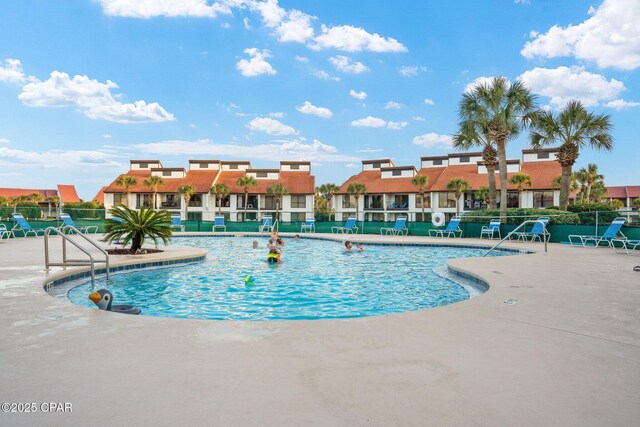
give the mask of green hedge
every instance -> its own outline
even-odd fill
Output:
[[[542,216],[546,216],[550,217],[549,224],[581,224],[580,216],[574,213],[566,212],[555,209],[525,208],[512,208],[507,210],[507,219],[506,224],[511,225],[517,225],[527,220],[534,220]],[[491,218],[500,218],[500,209],[487,209],[476,211],[466,212],[462,220],[463,222],[488,224]]]
[[[65,203],[62,212],[69,214],[73,220],[81,219],[105,219],[105,212],[104,207],[101,203],[94,201],[89,202],[71,203]]]
[[[17,204],[15,212],[22,214],[27,220],[32,219],[39,219],[42,217],[42,213],[41,209],[38,204],[30,202],[22,202]],[[0,218],[11,219],[11,214],[14,213],[14,207],[0,207]]]
[[[611,204],[605,203],[596,203],[594,204],[581,204],[569,205],[567,209],[570,212],[576,213],[580,219],[580,224],[592,225],[596,225],[596,217],[599,224],[608,224],[621,214],[615,210]]]

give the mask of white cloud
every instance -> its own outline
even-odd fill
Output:
[[[626,109],[635,107],[640,106],[639,102],[626,101],[622,99],[615,99],[617,100],[610,101],[604,105],[607,107],[616,109],[618,111]]]
[[[368,116],[368,117],[352,121],[350,126],[359,127],[373,127],[375,128],[384,127],[388,124],[384,119]]]
[[[397,103],[399,102],[392,101],[390,101],[386,103],[384,108],[387,109],[399,109],[401,108],[401,104]]]
[[[340,55],[335,55],[337,56],[330,57],[329,60],[334,66],[337,70],[348,73],[357,74],[369,71],[369,68],[360,62],[350,62],[350,58]]]
[[[283,112],[272,112],[274,113],[269,113],[270,118],[271,117],[278,118],[283,118],[287,115]]]
[[[387,124],[387,128],[393,130],[400,130],[407,126],[408,122],[407,121],[397,122],[393,121],[389,121]]]
[[[530,4],[530,0],[514,0],[514,3],[517,4]]]
[[[425,121],[426,119],[424,117],[420,116],[414,116],[413,119],[415,121]]]
[[[265,74],[272,75],[276,74],[276,70],[265,60],[271,57],[271,56],[268,50],[262,50],[255,48],[248,48],[243,51],[250,56],[250,60],[244,59],[240,60],[236,65],[236,67],[244,77],[253,77]]]
[[[357,165],[354,163],[348,163],[344,166],[347,168],[357,168]]]
[[[304,63],[308,63],[309,61],[310,60],[306,57],[301,56],[297,55],[296,54],[295,59],[298,62]]]
[[[484,85],[488,85],[492,83],[495,77],[480,76],[465,86],[464,91],[465,93],[469,93],[473,91],[477,86]],[[425,103],[427,103],[426,101],[425,99]]]
[[[0,82],[12,84],[21,85],[25,83],[29,78],[26,77],[22,69],[22,65],[20,60],[12,58],[8,58],[4,60],[5,65],[0,67]]]
[[[316,77],[322,80],[327,80],[340,81],[340,77],[334,76],[332,76],[328,73],[322,70],[317,70],[319,71],[313,71],[311,74]]]
[[[262,2],[254,1],[246,2],[251,9],[259,12],[263,20],[264,25],[270,28],[276,28],[283,20],[287,14],[286,10],[282,8],[278,5],[278,0],[267,0]]]
[[[175,120],[174,116],[157,103],[147,103],[141,100],[130,103],[122,103],[116,100],[111,92],[112,89],[117,89],[118,85],[110,80],[104,83],[91,79],[85,75],[77,75],[72,78],[66,73],[53,70],[49,79],[43,82],[36,79],[23,87],[19,99],[26,105],[32,107],[76,107],[91,119],[100,119],[113,122],[124,123],[161,122]]]
[[[392,38],[383,37],[376,33],[372,35],[362,28],[355,27],[347,25],[330,27],[322,24],[321,29],[322,34],[314,38],[314,43],[308,46],[315,50],[332,48],[348,52],[358,52],[362,51],[379,52],[406,52],[407,48],[396,40]]]
[[[351,89],[349,93],[350,96],[356,99],[363,100],[367,98],[367,93],[363,91],[358,92],[352,89]]]
[[[451,136],[447,135],[441,135],[434,133],[427,133],[413,138],[413,144],[423,146],[427,148],[451,148]]]
[[[427,99],[424,100],[424,103],[427,105],[433,105],[435,104],[433,100],[427,98]]]
[[[149,18],[161,16],[174,17],[206,17],[213,18],[221,14],[227,14],[231,12],[228,6],[223,2],[216,2],[209,5],[206,0],[145,0],[141,1],[123,0],[98,0],[102,6],[105,14],[112,16],[117,16],[139,18]]]
[[[590,9],[591,17],[577,25],[569,25],[563,28],[556,25],[552,26],[545,34],[532,33],[533,40],[526,43],[521,52],[523,56],[529,59],[537,57],[550,58],[568,56],[573,56],[578,59],[595,62],[599,67],[613,67],[626,70],[631,70],[640,67],[640,6],[637,0],[605,0],[597,10]]]
[[[400,75],[404,76],[405,77],[413,77],[417,76],[419,72],[423,72],[426,71],[426,67],[422,66],[421,67],[415,66],[402,66],[398,71]]]
[[[111,139],[112,137],[112,135],[107,133],[105,134],[103,134],[102,137],[106,139]]]
[[[231,24],[227,22],[221,24],[221,28],[225,29],[229,29],[231,28]]]
[[[174,140],[134,145],[132,147],[144,154],[162,156],[171,156],[178,152],[186,156],[198,156],[207,155],[231,158],[257,159],[277,161],[286,160],[329,161],[351,162],[359,160],[355,157],[339,154],[336,147],[314,140],[309,144],[299,139],[287,140],[255,145],[221,144],[206,139],[193,141]]]
[[[384,150],[380,149],[363,149],[359,150],[356,150],[356,152],[361,153],[368,153],[381,152]]]
[[[9,144],[11,141],[9,139],[5,138],[0,138],[0,144]]]
[[[246,16],[244,19],[243,17],[243,25],[246,31],[247,30],[251,30],[252,28],[250,24],[249,20]]]
[[[302,113],[306,114],[315,115],[319,117],[327,119],[332,117],[333,115],[330,109],[323,107],[319,107],[315,106],[308,101],[304,101],[306,102],[301,106],[295,108]]]
[[[307,40],[313,37],[314,33],[311,23],[313,17],[297,10],[291,10],[287,15],[287,19],[279,24],[276,30],[279,42],[298,42],[303,43]]]
[[[272,135],[297,135],[299,132],[293,128],[280,122],[280,121],[271,118],[263,117],[259,117],[254,119],[246,125],[250,130],[263,132]]]
[[[115,156],[111,153],[99,150],[52,150],[40,152],[16,149],[5,147],[0,147],[0,167],[5,168],[16,168],[16,164],[21,168],[44,169],[57,169],[66,170],[70,168],[85,169],[102,168],[106,167],[111,168],[123,168],[122,164],[114,160]]]
[[[574,99],[581,100],[586,107],[598,106],[602,101],[614,100],[625,88],[623,83],[614,79],[608,81],[601,75],[588,72],[582,67],[577,66],[567,67],[562,66],[555,69],[537,68],[524,72],[519,78],[529,89],[536,93],[550,98],[551,107],[558,109],[563,107],[569,100]]]

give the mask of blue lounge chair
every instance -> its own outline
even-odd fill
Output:
[[[380,231],[381,234],[390,235],[388,234],[397,235],[407,235],[409,230],[406,226],[407,217],[398,217],[395,222],[394,227],[388,228],[381,228]]]
[[[433,229],[429,230],[429,236],[434,237],[445,237],[445,233],[447,237],[462,237],[462,231],[459,227],[460,222],[462,217],[452,217],[445,229]]]
[[[353,217],[349,217],[345,223],[344,226],[333,226],[331,229],[332,233],[356,233],[357,235],[358,227],[356,226],[356,222],[357,220],[355,216]]]
[[[620,230],[626,221],[625,217],[617,217],[612,222],[602,236],[573,235],[569,235],[569,240],[571,245],[591,246],[588,242],[593,242],[593,246],[595,247],[599,246],[601,242],[606,242],[610,248],[612,245],[612,239],[619,237],[625,238],[625,237]]]
[[[548,242],[550,238],[550,232],[549,234],[546,228],[549,221],[549,217],[539,217],[534,224],[531,230],[522,232],[510,233],[509,238],[511,240],[513,236],[516,236],[518,240],[523,239],[521,240],[526,241],[531,237],[531,243],[537,239],[541,242],[546,241]]]
[[[76,229],[83,234],[87,234],[91,232],[97,233],[98,229],[98,226],[77,226],[74,222],[70,215],[66,213],[61,213],[60,216],[63,222],[64,226],[68,226],[72,227]]]
[[[181,218],[180,214],[172,214],[171,217],[171,226],[173,229],[177,229],[181,231],[185,231],[185,227],[183,226],[181,222]]]
[[[263,215],[262,218],[261,224],[258,231],[262,233],[266,231],[272,232],[273,230],[273,223],[272,216],[270,215]]]
[[[38,236],[38,233],[42,233],[43,236],[46,229],[38,229],[32,228],[25,218],[24,218],[22,214],[18,213],[13,213],[12,216],[15,223],[11,230],[15,237],[15,231],[22,231],[25,237],[31,233],[35,236]]]
[[[224,216],[215,216],[214,220],[214,224],[212,230],[213,231],[215,232],[217,228],[222,228],[226,233],[226,229],[225,220]]]
[[[624,238],[615,238],[611,240],[611,245],[617,253],[624,251],[625,253],[630,255],[637,251],[640,253],[640,240],[635,240]],[[617,243],[620,246],[616,246]]]
[[[301,233],[305,232],[306,231],[315,233],[315,219],[313,218],[306,218],[304,223],[301,226]]]
[[[500,219],[491,219],[489,226],[482,226],[480,236],[481,240],[485,236],[490,239],[495,239],[493,238],[497,235],[498,238],[501,238],[500,227],[501,223]]]
[[[6,239],[8,239],[13,236],[14,238],[15,236],[12,230],[8,230],[5,224],[0,224],[0,241],[4,239],[6,236]]]

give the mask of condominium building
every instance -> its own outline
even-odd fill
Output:
[[[165,184],[157,187],[156,207],[178,213],[185,219],[196,220],[213,221],[215,214],[223,214],[228,221],[243,221],[246,211],[246,220],[258,220],[264,215],[276,215],[276,197],[267,193],[267,188],[279,184],[283,185],[289,193],[283,197],[279,208],[281,221],[302,221],[307,217],[313,217],[315,177],[311,173],[311,162],[282,161],[278,169],[254,169],[248,161],[189,160],[189,169],[163,166],[159,160],[130,160],[130,170],[125,175],[135,178],[136,182],[128,188],[128,196],[124,187],[117,185],[120,176],[103,190],[105,208],[109,209],[114,206],[125,204],[132,208],[153,207],[153,194],[150,188],[143,183],[152,176],[159,176]],[[231,192],[221,200],[220,207],[218,198],[210,192],[213,186],[220,183],[226,184]],[[178,188],[185,184],[191,184],[195,189],[195,193],[191,198],[187,207],[184,203],[184,198],[178,192]],[[237,184],[237,179],[246,175],[256,179],[257,186],[245,189]]]
[[[441,212],[447,214],[455,214],[458,201],[460,212],[486,208],[486,200],[481,200],[477,191],[482,187],[488,187],[488,175],[480,151],[470,153],[454,153],[443,156],[421,157],[420,170],[413,166],[395,166],[391,159],[366,160],[362,161],[362,171],[348,179],[334,196],[333,204],[336,212],[336,219],[340,221],[358,213],[358,220],[371,221],[392,221],[399,216],[408,216],[410,221],[420,221],[423,208],[426,213]],[[520,194],[515,184],[508,184],[508,207],[528,207],[543,208],[559,205],[559,190],[553,188],[552,181],[561,175],[561,168],[557,160],[557,148],[538,150],[522,150],[522,159],[507,159],[508,177],[520,173],[528,175],[532,186],[523,188]],[[456,178],[461,178],[469,183],[471,190],[464,193],[457,201],[454,192],[447,189],[447,183]],[[419,174],[427,176],[428,180],[423,199],[420,195],[417,187],[412,184],[412,179]],[[365,184],[366,193],[358,198],[356,207],[356,198],[349,194],[348,187],[355,183]],[[496,167],[496,188],[500,189],[499,175]],[[499,191],[496,198],[499,204]]]

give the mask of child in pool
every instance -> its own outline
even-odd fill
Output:
[[[345,252],[351,252],[352,248],[352,244],[351,241],[345,241]]]
[[[270,250],[266,260],[267,263],[280,263],[284,261],[280,258],[280,254],[279,251],[275,248],[270,249]]]
[[[270,249],[272,249],[276,247],[275,242],[276,241],[272,238],[270,238],[267,247]]]
[[[252,244],[253,249],[257,249],[259,246],[259,244],[257,240],[254,240]]]

